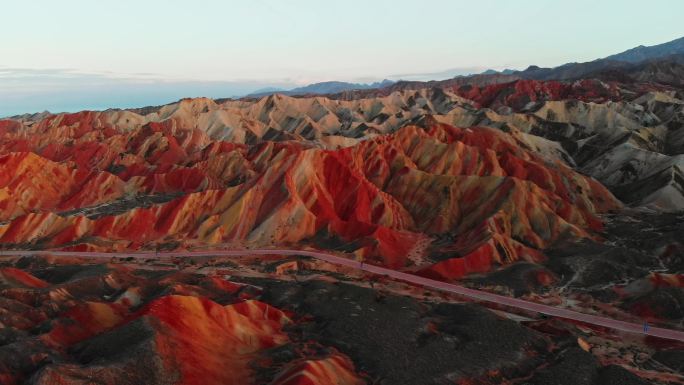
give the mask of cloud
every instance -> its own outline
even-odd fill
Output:
[[[0,117],[48,110],[52,112],[70,112],[84,110],[102,110],[110,108],[127,108],[165,104],[187,97],[196,97],[203,96],[217,98],[242,96],[260,89],[290,89],[321,80],[320,79],[299,77],[287,79],[218,81],[204,81],[188,79],[168,79],[158,74],[146,72],[125,74],[110,72],[89,72],[68,68],[49,68],[45,69],[6,67],[0,66]],[[486,68],[474,67],[463,67],[437,72],[401,74],[386,77],[393,80],[438,80],[482,72]],[[375,82],[383,79],[373,77],[353,79],[326,79],[360,82]]]
[[[11,78],[31,76],[49,76],[51,77],[74,73],[74,70],[68,69],[45,69],[23,68],[4,67],[0,66],[0,78]]]
[[[0,67],[0,117],[18,114],[48,110],[53,112],[74,111],[89,109],[97,110],[111,108],[126,108],[169,103],[184,97],[206,96],[215,98],[241,96],[260,88],[269,87],[291,88],[297,85],[285,80],[263,81],[242,80],[238,81],[208,81],[165,79],[156,74],[146,73],[123,74],[87,72],[63,68],[43,69]]]

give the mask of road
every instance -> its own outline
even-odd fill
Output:
[[[570,310],[468,288],[390,269],[319,251],[283,249],[231,249],[227,250],[195,251],[155,252],[77,252],[55,251],[30,251],[26,250],[0,251],[0,256],[71,256],[93,258],[110,258],[117,257],[126,258],[130,257],[143,259],[165,257],[203,257],[257,255],[284,255],[307,256],[328,262],[337,265],[344,266],[388,277],[433,289],[456,294],[476,300],[515,308],[580,322],[587,324],[611,329],[623,332],[638,334],[684,342],[684,331],[654,327],[650,327],[644,332],[644,325],[617,320],[606,317],[591,315]]]

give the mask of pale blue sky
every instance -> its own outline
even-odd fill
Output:
[[[681,18],[684,13],[684,0],[547,1],[367,0],[326,1],[322,0],[243,0],[239,1],[197,0],[126,0],[110,1],[74,0],[33,0],[29,1],[6,1],[1,5],[3,20],[0,24],[0,115],[48,109],[69,110],[88,108],[122,107],[167,102],[182,96],[231,96],[269,85],[290,86],[326,80],[368,81],[386,78],[429,77],[442,71],[478,72],[487,68],[523,68],[529,65],[552,66],[571,61],[588,61],[637,46],[658,44],[684,35]]]

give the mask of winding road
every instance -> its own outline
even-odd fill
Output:
[[[458,285],[439,281],[382,267],[361,262],[320,251],[283,249],[230,249],[228,250],[193,251],[156,252],[83,252],[49,251],[45,250],[37,251],[22,250],[0,251],[0,256],[69,256],[93,258],[111,258],[115,257],[128,258],[191,257],[208,257],[254,255],[284,255],[307,256],[328,262],[337,265],[345,266],[388,277],[433,289],[456,294],[480,301],[502,305],[575,321],[595,326],[607,328],[623,332],[638,334],[684,342],[684,331],[649,326],[645,332],[643,324],[632,323],[570,310],[468,288]]]

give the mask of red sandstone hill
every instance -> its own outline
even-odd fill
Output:
[[[679,197],[682,103],[676,91],[656,85],[608,83],[592,80],[569,83],[521,80],[468,85],[457,82],[439,89],[399,90],[383,95],[297,98],[275,95],[257,100],[188,99],[156,109],[73,113],[0,121],[0,244],[5,248],[100,250],[178,249],[229,245],[344,250],[353,258],[443,280],[455,280],[556,305],[563,301],[617,318],[646,317],[654,322],[680,322],[681,294],[681,218],[667,214],[640,228],[611,214],[624,207],[605,184],[631,204],[666,210],[680,208]],[[552,319],[514,323],[475,306],[450,303],[452,299],[318,263],[274,256],[270,259],[206,261],[120,261],[92,266],[93,262],[28,258],[1,262],[0,281],[0,382],[11,384],[85,384],[96,376],[103,384],[272,384],[276,385],[398,383],[500,383],[513,377],[547,384],[570,368],[582,367],[593,385],[623,379],[642,384],[634,374],[606,363],[624,362],[610,356],[616,342]],[[402,361],[373,350],[370,344],[398,352]],[[680,353],[675,349],[656,358],[668,363]],[[633,357],[651,354],[650,347],[636,347]],[[587,350],[587,332],[601,364]],[[654,376],[648,367],[640,375]]]
[[[294,322],[287,314],[275,307],[251,298],[247,285],[230,282],[219,277],[166,271],[151,277],[121,265],[90,266],[83,261],[64,264],[62,260],[48,269],[50,283],[21,270],[12,268],[0,268],[0,320],[4,328],[3,339],[13,338],[19,341],[0,346],[0,382],[8,385],[26,383],[37,384],[85,384],[86,378],[95,379],[102,384],[243,384],[256,383],[253,362],[272,349],[293,343],[283,329]],[[325,355],[312,355],[282,363],[259,361],[277,372],[273,385],[310,385],[309,378],[316,378],[317,384],[336,384],[359,385],[363,383],[348,357],[332,349]],[[25,333],[48,323],[49,330],[32,339],[24,338]],[[76,358],[70,362],[65,359],[70,353]]]
[[[19,128],[8,127],[2,143],[8,154],[0,158],[1,185],[5,196],[1,206],[0,241],[7,245],[32,245],[47,248],[118,250],[156,247],[169,242],[180,245],[248,242],[253,245],[307,245],[324,248],[343,243],[359,257],[396,268],[404,268],[449,279],[520,260],[539,261],[544,258],[540,250],[566,237],[592,237],[602,226],[596,215],[620,207],[619,203],[601,184],[572,170],[566,164],[530,150],[517,136],[481,126],[463,129],[429,120],[422,126],[406,126],[390,135],[364,140],[355,145],[335,150],[320,149],[304,141],[262,142],[246,145],[211,139],[206,132],[189,124],[192,113],[135,126],[124,112],[84,113],[49,117],[28,127],[33,139],[27,141]],[[203,99],[174,110],[203,111]],[[433,242],[445,234],[454,240],[450,244]],[[156,197],[156,204],[140,202],[140,197]]]

